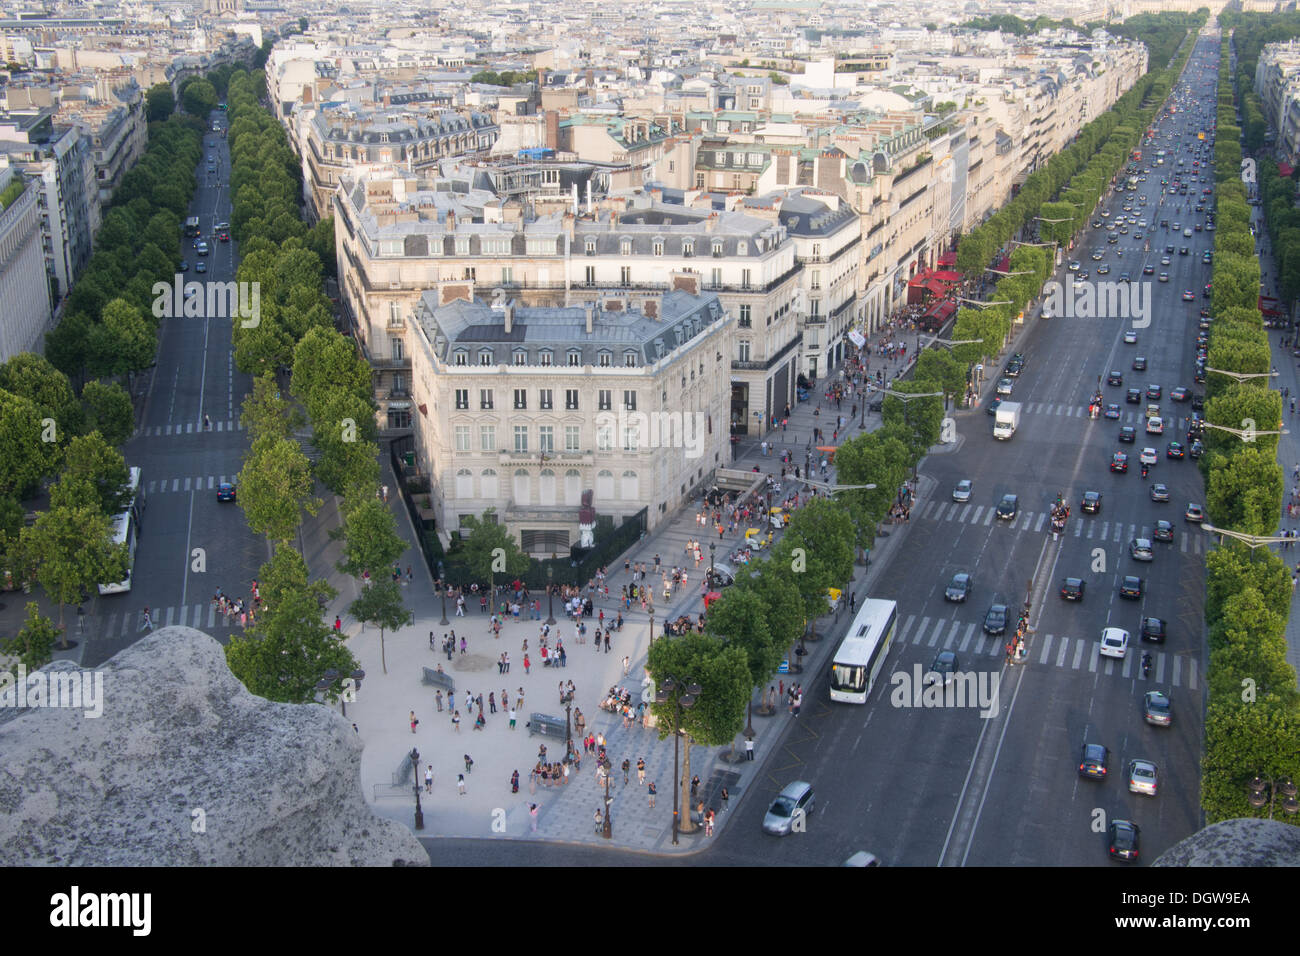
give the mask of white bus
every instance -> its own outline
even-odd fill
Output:
[[[845,637],[835,653],[831,667],[830,694],[832,701],[862,704],[866,702],[891,648],[897,621],[897,606],[895,601],[879,599],[864,599]]]
[[[127,488],[130,495],[130,500],[125,510],[114,516],[112,520],[112,531],[114,544],[127,544],[127,565],[125,578],[119,582],[102,583],[98,585],[99,595],[105,595],[125,592],[130,590],[140,523],[146,503],[145,490],[142,481],[142,470],[138,467],[130,467]]]

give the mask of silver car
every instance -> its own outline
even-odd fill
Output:
[[[1139,561],[1149,562],[1153,560],[1153,547],[1150,539],[1142,537],[1132,539],[1129,548],[1132,559]]]
[[[801,781],[796,781],[787,785],[772,803],[763,819],[762,828],[765,833],[782,836],[805,829],[807,817],[813,812],[815,800],[811,784]]]
[[[1157,795],[1158,783],[1158,768],[1153,762],[1143,759],[1135,759],[1130,762],[1128,788],[1130,792],[1145,794],[1153,797]]]
[[[959,481],[952,494],[952,498],[954,502],[965,503],[969,503],[973,486],[971,480],[967,479]]]

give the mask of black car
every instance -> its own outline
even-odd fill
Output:
[[[1105,780],[1108,770],[1108,750],[1104,745],[1084,743],[1080,751],[1079,775],[1090,778]]]
[[[1018,512],[1018,497],[1013,494],[1005,494],[996,507],[996,517],[1000,519],[1014,519]]]
[[[1152,617],[1143,617],[1141,621],[1140,634],[1142,640],[1158,643],[1163,643],[1166,636],[1166,622],[1160,618]]]
[[[1143,271],[1143,275],[1150,275],[1154,274],[1154,266],[1147,264],[1149,265],[1144,266]]]
[[[1112,820],[1108,827],[1108,851],[1111,858],[1131,863],[1139,858],[1140,828],[1137,824],[1127,820]]]
[[[1188,401],[1192,396],[1190,389],[1183,386],[1179,386],[1172,389],[1170,395],[1171,401],[1178,402]]]
[[[1129,388],[1126,393],[1126,402],[1133,404],[1140,404],[1142,400],[1142,390],[1137,388]]]
[[[1204,407],[1204,397],[1198,393],[1193,393],[1191,396],[1191,407],[1193,411],[1202,411]]]
[[[989,403],[987,407],[987,414],[991,416],[995,414],[1002,402],[1001,398],[997,396],[994,396]],[[873,407],[871,410],[878,411],[878,408]]]
[[[1060,591],[1060,594],[1063,599],[1071,601],[1081,601],[1084,596],[1086,586],[1083,579],[1076,577],[1066,577],[1063,581]]]
[[[1084,493],[1081,502],[1081,510],[1085,513],[1097,515],[1101,510],[1103,497],[1101,493],[1091,490]]]
[[[1172,523],[1166,520],[1157,520],[1155,524],[1152,535],[1153,539],[1157,541],[1172,543],[1174,539],[1174,528]]]
[[[1197,440],[1192,441],[1188,450],[1188,456],[1194,460],[1198,459],[1204,454],[1204,447],[1201,441]]]
[[[965,602],[973,586],[973,581],[970,574],[962,572],[954,575],[945,591],[945,600],[961,603]]]
[[[1136,600],[1142,598],[1143,588],[1143,582],[1142,578],[1132,575],[1122,577],[1119,589],[1119,595],[1124,598]]]
[[[1125,453],[1117,452],[1113,454],[1110,466],[1110,471],[1116,473],[1122,473],[1126,474],[1128,470],[1128,457]]]
[[[1139,356],[1134,358],[1132,365],[1133,370],[1138,371],[1143,371],[1147,370],[1147,360],[1144,356]]]
[[[1153,400],[1159,400],[1162,396],[1162,386],[1155,384],[1148,384],[1146,391],[1146,398]]]
[[[1190,254],[1190,249],[1186,246],[1182,246],[1179,250],[1179,255],[1185,256]]]
[[[1119,433],[1118,440],[1123,443],[1135,443],[1136,432],[1134,426],[1121,426]]]
[[[1122,386],[1123,382],[1121,371],[1111,370],[1107,378],[1107,384],[1110,386]]]
[[[984,632],[993,635],[1002,635],[1006,630],[1008,615],[1008,608],[1005,604],[993,603],[988,609],[983,625]]]
[[[222,482],[218,485],[217,492],[217,500],[220,502],[235,502],[237,493],[236,487],[232,482]]]

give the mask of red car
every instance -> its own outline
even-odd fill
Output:
[[[221,232],[219,235],[219,241],[224,242],[229,242],[230,238],[228,232]]]

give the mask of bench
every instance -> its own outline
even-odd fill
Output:
[[[556,737],[562,739],[566,737],[568,730],[566,718],[547,715],[539,713],[532,713],[528,722],[529,736],[538,735],[546,737]]]
[[[409,752],[404,754],[399,764],[392,774],[391,778],[393,787],[403,787],[412,781],[414,769]]]
[[[423,667],[423,674],[422,683],[425,685],[439,687],[445,690],[448,695],[455,695],[455,684],[454,679],[448,674],[444,672],[439,672],[435,668]]]

